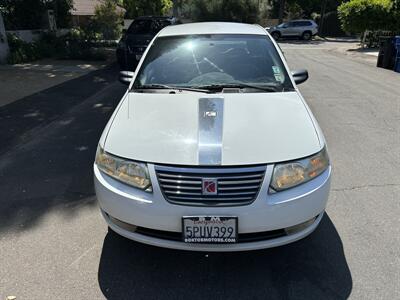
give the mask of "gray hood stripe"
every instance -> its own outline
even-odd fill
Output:
[[[199,126],[198,137],[198,159],[200,165],[221,165],[222,161],[222,149],[223,127],[224,98],[199,98],[199,109],[198,122]]]

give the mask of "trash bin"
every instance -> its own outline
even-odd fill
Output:
[[[394,71],[400,73],[400,36],[396,36],[395,39],[394,43],[396,51],[394,67]]]
[[[395,39],[391,37],[381,37],[380,40],[380,45],[378,58],[377,67],[379,67],[393,70],[394,68],[395,63],[396,49],[394,45],[394,43]]]

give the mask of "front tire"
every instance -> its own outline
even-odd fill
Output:
[[[312,33],[308,31],[304,32],[302,35],[302,39],[307,41],[311,40],[312,36]]]
[[[271,35],[274,39],[274,40],[278,41],[279,40],[281,36],[280,32],[276,31],[274,32],[272,32]]]

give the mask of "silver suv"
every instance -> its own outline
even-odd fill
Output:
[[[297,37],[301,38],[305,40],[310,40],[314,35],[318,33],[318,25],[312,20],[294,20],[272,27],[266,28],[270,33],[275,40],[277,40],[282,37]]]

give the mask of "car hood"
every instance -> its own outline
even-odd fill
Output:
[[[305,157],[316,153],[323,147],[314,124],[310,113],[297,92],[273,93],[253,93],[221,94],[183,93],[177,94],[141,93],[129,93],[124,99],[115,115],[108,132],[104,147],[107,152],[125,158],[141,161],[157,163],[183,165],[202,165],[206,164],[227,165],[247,165],[286,161]],[[205,98],[218,101],[220,110],[214,117],[219,119],[220,126],[213,138],[211,130],[204,136],[203,112],[200,104]],[[208,138],[215,147],[212,151],[220,153],[220,160],[203,163],[207,152],[204,147]]]

